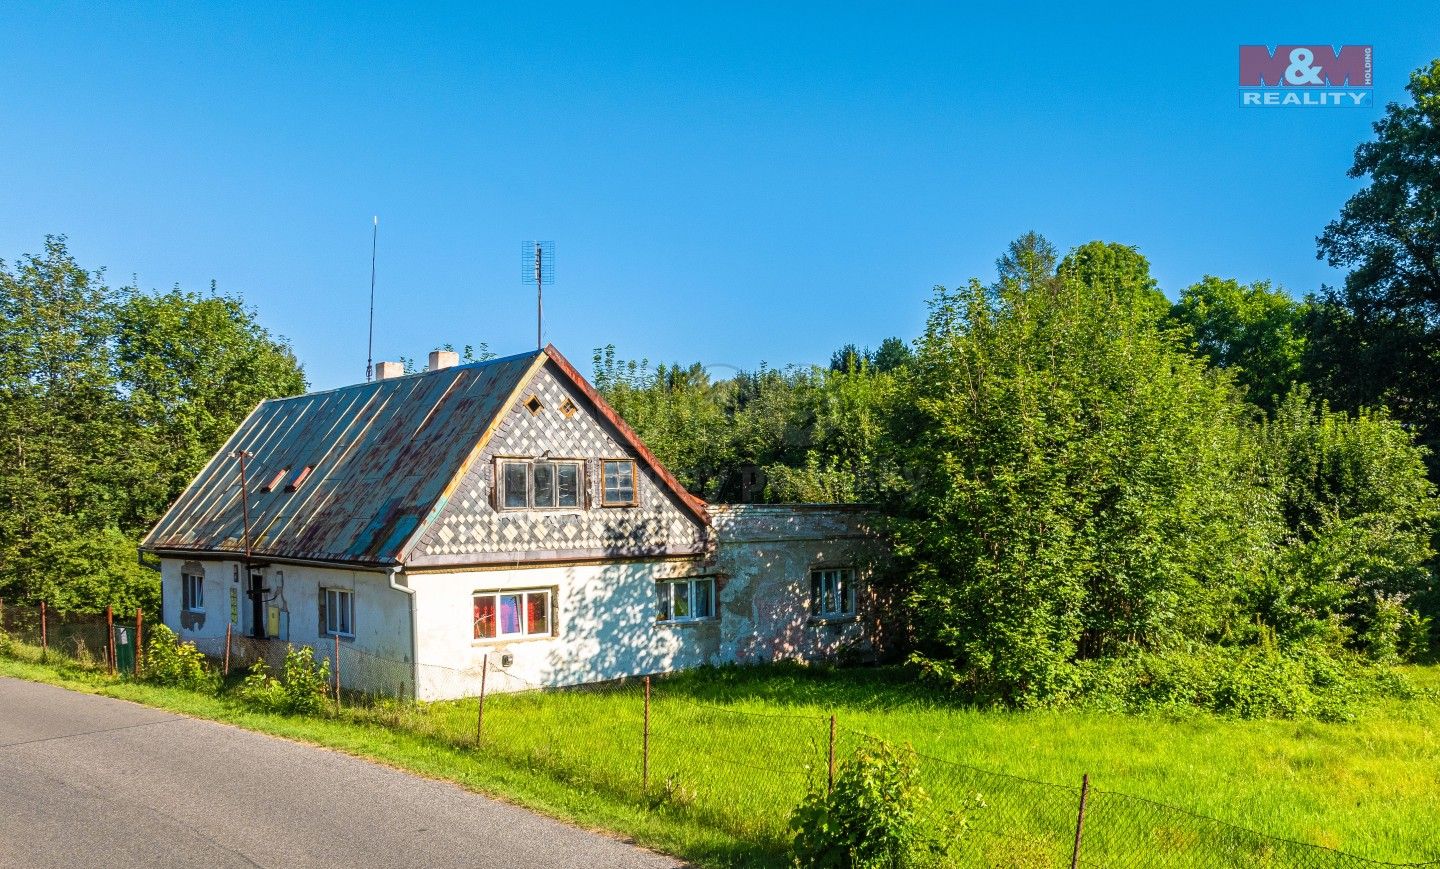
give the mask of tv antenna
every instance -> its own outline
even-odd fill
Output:
[[[371,382],[373,378],[373,333],[376,263],[376,253],[378,241],[378,214],[372,218],[372,265],[370,285],[369,328],[367,343],[366,383]]]
[[[537,349],[543,349],[543,285],[554,283],[554,241],[533,240],[521,243],[522,282],[534,282],[537,293]]]

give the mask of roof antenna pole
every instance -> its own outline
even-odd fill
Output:
[[[544,348],[543,329],[543,285],[554,281],[554,241],[536,241],[522,242],[522,280],[527,281],[533,280],[537,294],[537,351]]]
[[[371,382],[373,378],[373,335],[376,268],[376,252],[378,241],[378,214],[372,218],[372,265],[370,285],[369,328],[367,348],[366,383]]]

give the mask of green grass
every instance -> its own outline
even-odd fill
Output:
[[[483,749],[475,749],[475,700],[417,706],[382,702],[370,708],[347,708],[338,718],[302,719],[256,714],[231,701],[109,680],[91,671],[0,659],[0,674],[51,681],[324,745],[465,785],[592,828],[608,829],[702,865],[784,865],[786,818],[808,786],[824,785],[829,714],[837,715],[841,759],[868,733],[920,751],[921,776],[937,811],[960,811],[969,823],[956,860],[984,865],[1068,865],[1080,777],[1088,772],[1092,786],[1083,853],[1096,865],[1143,858],[1144,865],[1308,865],[1346,865],[1341,859],[1222,828],[1184,812],[1376,860],[1415,861],[1440,859],[1433,823],[1440,813],[1440,703],[1433,699],[1378,701],[1349,723],[1234,720],[1198,713],[1177,718],[1078,711],[1001,712],[936,702],[934,695],[890,669],[840,671],[797,667],[697,671],[656,681],[651,699],[650,792],[641,791],[643,697],[639,681],[587,690],[491,696],[486,702]],[[1422,667],[1407,672],[1428,699],[1440,688],[1440,667]],[[1116,793],[1175,806],[1176,811]]]

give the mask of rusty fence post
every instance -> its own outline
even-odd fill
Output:
[[[48,631],[47,627],[48,619],[46,602],[42,601],[40,604],[41,628],[42,661],[48,661]]]
[[[642,787],[644,792],[648,794],[648,787],[650,771],[650,737],[651,677],[647,675],[644,679],[644,708],[642,752]]]
[[[829,734],[827,759],[828,775],[827,794],[833,794],[835,782],[836,762],[835,752],[836,744],[836,717],[832,714],[829,718]]]
[[[334,652],[333,656],[334,662],[334,689],[335,705],[337,713],[341,710],[341,664],[340,660],[341,648],[341,642],[338,632],[334,637]]]
[[[484,708],[487,691],[488,667],[488,653],[482,657],[482,667],[481,688],[477,714],[477,744],[483,737],[483,718]]]
[[[1080,793],[1079,807],[1071,863],[1071,869],[1078,869],[1083,829],[1088,792],[1088,772],[1082,776],[1082,785]]]
[[[232,624],[227,622],[225,638],[225,645],[223,653],[222,675],[228,679],[231,650],[232,628]]]
[[[133,675],[138,678],[141,670],[141,661],[143,645],[143,609],[137,605],[136,614],[134,648]]]
[[[106,613],[108,640],[108,669],[109,675],[114,676],[116,673],[116,661],[115,632],[113,614],[113,606],[107,606]]]

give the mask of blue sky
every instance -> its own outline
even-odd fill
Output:
[[[82,264],[107,267],[110,282],[240,292],[295,349],[317,389],[363,380],[371,215],[381,216],[375,359],[421,357],[436,345],[486,342],[502,355],[534,346],[534,291],[520,282],[519,241],[555,239],[558,281],[546,291],[546,337],[588,372],[591,348],[614,342],[622,356],[746,367],[827,361],[833,348],[919,333],[930,287],[989,276],[1007,241],[1035,228],[1063,249],[1097,238],[1137,245],[1170,296],[1207,273],[1273,281],[1300,295],[1340,277],[1314,258],[1314,238],[1358,184],[1345,176],[1353,150],[1417,66],[1440,54],[1434,3],[1046,5],[659,4],[608,6],[548,4],[190,6],[8,3],[0,8],[0,259],[40,250],[46,233],[64,233]],[[1239,43],[1373,43],[1377,108],[1242,109],[1236,104]]]

